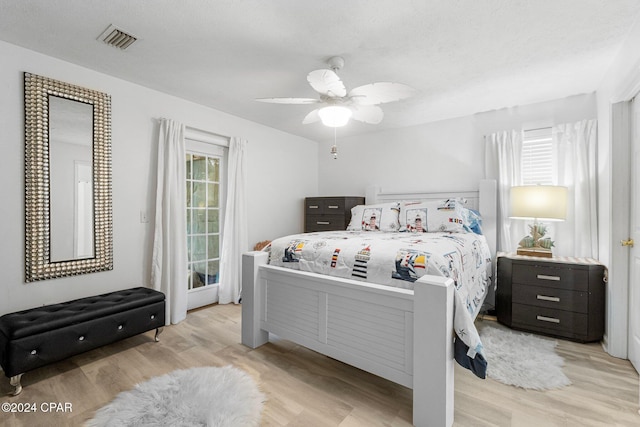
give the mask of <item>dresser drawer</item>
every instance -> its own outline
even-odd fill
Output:
[[[537,307],[514,303],[513,306],[513,317],[512,326],[521,328],[566,336],[587,335],[588,329],[588,315],[583,313],[578,313],[541,307]]]
[[[305,218],[305,230],[310,232],[315,231],[321,231],[344,230],[346,229],[347,225],[345,222],[345,217],[341,215],[307,215]]]
[[[569,311],[584,313],[588,313],[588,302],[589,304],[588,292],[576,291],[539,286],[522,285],[518,283],[513,283],[513,289],[512,302],[527,305]]]
[[[305,213],[308,215],[333,214],[340,214],[344,215],[345,207],[345,198],[313,198],[311,199],[305,199]]]
[[[512,282],[522,284],[556,288],[568,290],[588,291],[589,287],[589,279],[587,270],[569,268],[565,267],[555,267],[539,265],[535,266],[513,263]]]

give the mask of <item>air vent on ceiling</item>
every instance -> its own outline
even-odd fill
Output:
[[[97,39],[107,44],[120,49],[125,50],[138,39],[136,37],[123,31],[112,25],[110,25]]]

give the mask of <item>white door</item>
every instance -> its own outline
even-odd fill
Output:
[[[188,289],[188,296],[187,308],[189,310],[214,303],[218,301],[219,289],[220,250],[225,196],[224,168],[225,169],[226,148],[216,145],[204,143],[186,138],[186,187],[187,203],[186,207],[187,223],[188,268],[189,274],[185,285]]]
[[[630,249],[629,278],[629,301],[628,314],[629,318],[628,329],[628,356],[636,370],[640,373],[640,204],[640,106],[637,98],[632,103],[632,127],[631,156],[632,162],[631,166],[630,217],[630,239],[635,243]]]

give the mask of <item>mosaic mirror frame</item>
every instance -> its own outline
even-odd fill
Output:
[[[111,128],[111,99],[108,94],[25,72],[24,77],[25,145],[25,281],[30,282],[109,270],[113,269],[112,167]],[[51,262],[50,183],[50,156],[49,101],[50,95],[89,104],[93,107],[93,168],[92,172],[93,182],[94,250],[91,258],[75,259]]]

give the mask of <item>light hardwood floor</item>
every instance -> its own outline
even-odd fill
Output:
[[[257,381],[267,397],[262,418],[262,426],[411,426],[412,390],[400,386],[285,341],[280,341],[252,350],[240,344],[240,306],[213,306],[191,312],[183,323],[165,328],[158,343],[153,342],[153,332],[146,333],[25,374],[23,378],[24,392],[18,397],[6,396],[11,389],[6,378],[0,378],[1,402],[35,403],[38,409],[35,413],[9,414],[0,412],[0,426],[65,426],[80,425],[120,392],[132,388],[135,384],[177,369],[201,366],[222,366],[231,364],[245,370]],[[638,411],[638,377],[629,362],[608,356],[597,343],[585,345],[559,340],[558,352],[566,359],[565,372],[574,384],[561,390],[544,392],[528,391],[504,385],[490,379],[480,380],[464,369],[456,367],[455,405],[455,426],[640,426]],[[71,403],[72,412],[42,412],[41,407],[45,402]]]

